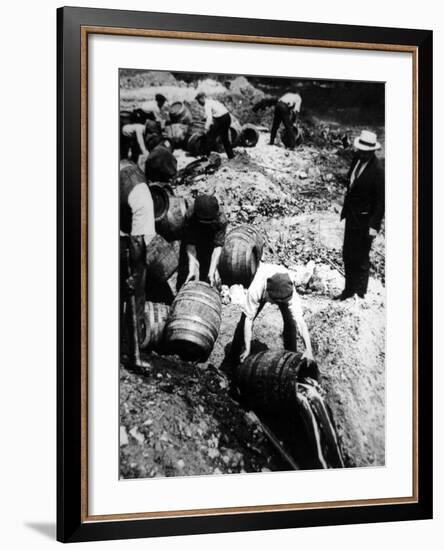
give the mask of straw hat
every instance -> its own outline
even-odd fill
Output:
[[[367,130],[362,130],[361,135],[355,138],[354,143],[354,147],[359,150],[368,151],[374,151],[380,149],[381,145],[377,140],[377,137],[375,133]]]

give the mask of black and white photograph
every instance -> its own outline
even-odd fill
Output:
[[[385,467],[386,318],[385,269],[385,83],[229,74],[187,73],[121,68],[119,72],[120,328],[120,401],[119,478],[123,479],[258,473],[297,470]]]

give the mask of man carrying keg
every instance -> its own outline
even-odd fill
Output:
[[[143,337],[144,327],[145,286],[146,282],[146,247],[155,235],[154,207],[152,197],[142,172],[133,163],[126,161],[121,161],[120,166],[120,297],[120,323],[122,334],[135,361],[140,366],[146,366],[140,359],[138,345]]]
[[[208,281],[211,286],[217,286],[221,283],[217,267],[225,240],[226,231],[228,222],[215,196],[202,194],[197,196],[194,202],[187,210],[180,253],[177,284],[177,291],[186,283],[192,280]]]
[[[234,155],[230,140],[229,133],[231,122],[231,117],[226,107],[220,102],[214,99],[207,98],[205,92],[201,92],[196,95],[196,99],[199,104],[204,107],[205,111],[206,119],[205,125],[207,146],[207,153],[210,152],[217,138],[220,137],[228,158],[232,159]]]
[[[273,264],[261,262],[247,291],[242,285],[232,285],[230,292],[231,302],[241,306],[243,313],[235,331],[230,353],[231,360],[243,362],[250,353],[253,328],[253,323],[267,302],[278,306],[282,315],[284,326],[283,330],[284,348],[290,351],[297,351],[297,334],[300,333],[305,345],[304,358],[312,360],[313,355],[308,328],[303,317],[301,302],[295,287],[294,275],[288,271],[285,267]]]
[[[274,112],[274,117],[271,130],[270,141],[270,145],[274,145],[274,143],[278,129],[281,123],[283,123],[287,134],[288,142],[288,148],[294,149],[296,143],[296,139],[294,133],[293,124],[300,112],[302,101],[300,94],[296,93],[286,93],[277,101]]]

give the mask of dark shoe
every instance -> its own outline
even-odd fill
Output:
[[[347,292],[343,291],[342,293],[338,295],[333,297],[333,300],[339,301],[343,301],[354,296],[354,293],[350,292]]]

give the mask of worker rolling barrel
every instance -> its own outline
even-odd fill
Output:
[[[165,331],[165,340],[168,353],[176,354],[185,360],[194,361],[205,361],[211,353],[219,333],[221,320],[221,300],[218,292],[205,282],[193,281],[183,286],[177,295],[172,305],[171,312]]]

